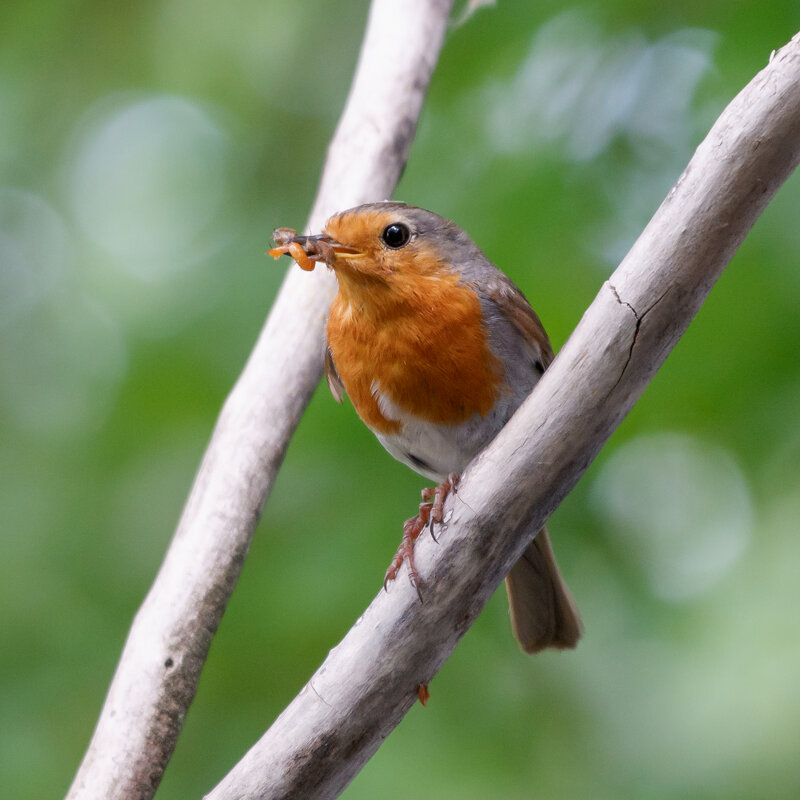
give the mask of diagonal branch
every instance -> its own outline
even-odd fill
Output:
[[[417,699],[417,686],[431,680],[545,520],[569,492],[639,396],[684,331],[752,225],[800,160],[800,34],[796,35],[727,107],[627,257],[600,291],[566,345],[509,424],[465,472],[457,495],[447,500],[446,527],[437,543],[423,535],[416,551],[425,602],[421,604],[403,572],[387,593],[381,592],[292,703],[208,797],[212,800],[337,797]]]
[[[225,403],[163,565],[132,626],[94,735],[68,795],[71,800],[103,800],[152,797],[172,753],[214,634],[238,578],[250,541],[292,434],[320,377],[323,351],[323,324],[334,288],[334,279],[320,270],[311,277],[294,269],[287,277],[261,335],[240,378]],[[443,40],[452,0],[373,0],[363,47],[348,101],[330,148],[310,224],[317,228],[333,211],[363,202],[389,198],[406,162],[422,103]]]

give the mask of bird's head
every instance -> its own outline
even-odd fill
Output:
[[[280,228],[274,236],[278,247],[269,252],[276,256],[285,253],[292,254],[305,269],[313,269],[316,262],[324,262],[336,272],[341,288],[346,291],[384,286],[397,290],[408,288],[421,279],[439,279],[446,275],[458,279],[460,263],[484,257],[459,226],[432,212],[397,202],[382,202],[363,205],[333,215],[326,223],[321,234],[310,236],[291,236]]]

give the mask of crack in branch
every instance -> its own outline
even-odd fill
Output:
[[[626,361],[615,383],[608,393],[607,397],[616,390],[627,370],[633,355],[633,351],[638,335],[642,319],[633,306],[621,298],[617,290],[613,284],[608,281],[608,285],[618,303],[627,307],[631,312],[635,319],[635,326]]]
[[[615,390],[622,380],[633,357],[633,351],[636,344],[642,322],[647,314],[664,298],[668,291],[666,288],[640,315],[631,304],[622,299],[615,286],[609,280],[608,285],[618,303],[627,307],[631,312],[635,319],[635,326],[632,339],[630,345],[627,358],[618,378],[608,394],[609,395]]]

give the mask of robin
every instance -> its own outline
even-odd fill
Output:
[[[325,262],[336,274],[339,290],[328,315],[325,369],[328,384],[339,403],[345,390],[359,415],[390,455],[439,485],[423,491],[419,514],[405,523],[402,543],[385,577],[391,581],[405,560],[413,585],[417,586],[413,555],[414,541],[426,525],[442,521],[442,503],[469,462],[495,437],[530,392],[552,360],[553,352],[541,322],[520,290],[484,254],[456,224],[430,211],[394,201],[361,205],[330,217],[319,236],[301,236],[286,227],[273,233],[277,247],[269,252],[276,258],[288,252],[303,269],[312,270],[318,262]],[[506,579],[513,633],[524,651],[532,653],[548,647],[574,648],[581,634],[581,622],[574,601],[559,572],[546,528],[542,528]]]

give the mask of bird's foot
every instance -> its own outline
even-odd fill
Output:
[[[457,494],[457,486],[460,479],[460,475],[456,473],[450,473],[445,480],[435,487],[423,489],[421,493],[423,501],[432,503],[432,506],[429,517],[429,521],[432,537],[433,535],[434,525],[439,524],[443,521],[443,505],[449,493]]]
[[[422,603],[422,596],[419,587],[418,575],[414,561],[414,549],[415,541],[428,524],[433,537],[433,526],[442,522],[444,501],[450,492],[455,493],[460,476],[451,472],[446,479],[436,487],[423,489],[421,495],[424,502],[420,504],[418,514],[404,522],[401,543],[385,575],[384,582],[385,590],[389,581],[394,580],[404,560],[408,565],[410,582],[415,589]]]
[[[384,589],[386,589],[389,581],[394,580],[403,562],[407,563],[409,570],[409,579],[422,603],[422,596],[418,584],[418,574],[415,566],[413,553],[415,541],[428,523],[433,506],[433,502],[423,502],[419,507],[419,511],[417,515],[405,521],[403,525],[403,534],[400,545],[385,575],[384,582]]]

